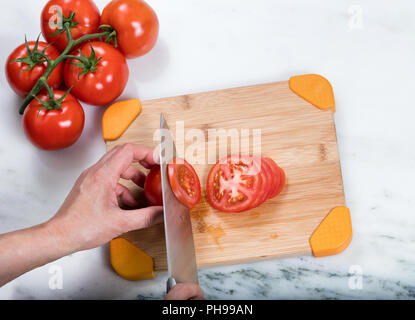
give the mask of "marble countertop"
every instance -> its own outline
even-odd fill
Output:
[[[411,96],[415,90],[415,41],[415,4],[410,0],[395,2],[374,0],[333,2],[328,0],[258,1],[239,0],[177,1],[149,0],[159,17],[161,26],[160,39],[152,52],[141,58],[129,61],[130,79],[122,98],[138,97],[142,100],[287,79],[294,74],[319,73],[328,78],[334,87],[337,109],[335,117],[347,205],[351,210],[354,232],[353,241],[347,250],[340,255],[323,258],[303,257],[201,270],[200,281],[208,299],[320,299],[415,298],[415,190],[413,183],[415,176],[414,121],[415,111]],[[1,54],[0,91],[2,103],[0,125],[0,234],[40,223],[53,216],[81,171],[95,162],[105,151],[100,124],[103,109],[85,105],[86,127],[80,140],[72,148],[55,152],[43,152],[31,146],[22,133],[21,119],[17,112],[20,100],[9,89],[3,71],[5,60],[10,51],[22,42],[25,32],[30,40],[39,34],[39,17],[44,1],[15,0],[3,4],[0,13]],[[161,275],[152,281],[129,282],[118,277],[110,268],[107,245],[96,249],[77,253],[30,272],[0,289],[0,299],[160,299],[164,294],[166,275]],[[63,288],[54,290],[49,288],[49,279],[57,266],[63,273]],[[102,0],[97,2],[101,10],[108,1]]]

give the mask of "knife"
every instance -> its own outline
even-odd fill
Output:
[[[198,284],[198,277],[195,252],[193,236],[189,208],[176,198],[170,186],[167,175],[167,166],[169,162],[175,158],[177,153],[173,138],[163,114],[161,112],[160,121],[160,158],[161,178],[164,218],[168,271],[169,277],[167,283],[167,293],[178,283],[192,282]]]

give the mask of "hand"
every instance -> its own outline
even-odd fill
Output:
[[[199,285],[192,283],[182,283],[174,286],[165,297],[165,300],[203,300],[204,298],[204,293],[200,287]]]
[[[124,210],[119,207],[118,196],[125,205],[135,209],[139,205],[128,189],[117,181],[121,178],[130,180],[142,188],[146,177],[139,169],[130,165],[137,161],[146,168],[150,168],[156,164],[153,155],[153,149],[139,145],[127,144],[121,146],[117,146],[105,155],[94,165],[83,172],[76,182],[73,188],[56,215],[47,223],[62,245],[72,252],[94,248],[101,245],[126,232],[149,227],[154,224],[162,222],[162,207],[150,207],[133,210]]]

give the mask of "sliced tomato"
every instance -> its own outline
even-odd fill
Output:
[[[280,183],[280,172],[277,165],[276,164],[271,158],[266,157],[262,157],[262,160],[268,167],[271,178],[269,182],[270,183],[269,188],[269,192],[267,197],[268,199],[273,198]]]
[[[258,162],[254,157],[246,156],[230,156],[216,163],[210,171],[208,176],[206,192],[209,203],[215,208],[221,211],[228,212],[240,212],[248,210],[255,206],[259,193],[262,188],[263,180]]]
[[[212,207],[223,212],[240,212],[252,209],[260,205],[267,200],[277,195],[283,190],[285,183],[285,176],[284,171],[269,157],[239,156],[232,155],[221,160],[212,167],[208,175],[206,192],[208,200]]]
[[[263,183],[262,191],[258,197],[258,206],[267,200],[268,200],[273,190],[272,188],[272,184],[274,180],[274,177],[272,173],[271,169],[269,165],[265,160],[264,157],[257,157],[257,160],[259,164],[260,168],[260,174],[262,175]]]
[[[282,168],[278,167],[278,168],[280,172],[280,182],[278,187],[275,193],[272,197],[274,197],[280,194],[283,190],[286,184],[286,176],[284,170]]]
[[[171,189],[175,195],[180,201],[191,209],[200,201],[201,195],[201,188],[199,179],[197,174],[193,167],[189,163],[183,159],[175,159],[170,163],[168,164],[167,169],[168,177]]]
[[[283,170],[275,163],[275,161],[269,158],[266,158],[272,170],[274,178],[276,183],[273,188],[273,190],[269,198],[273,198],[280,194],[283,189],[285,185],[285,174]]]

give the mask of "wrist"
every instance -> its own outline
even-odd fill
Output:
[[[68,255],[80,250],[78,245],[72,238],[69,233],[69,230],[65,226],[61,219],[55,217],[50,220],[42,224],[41,227],[45,233],[49,238],[56,246],[58,250],[62,252],[62,256]]]

